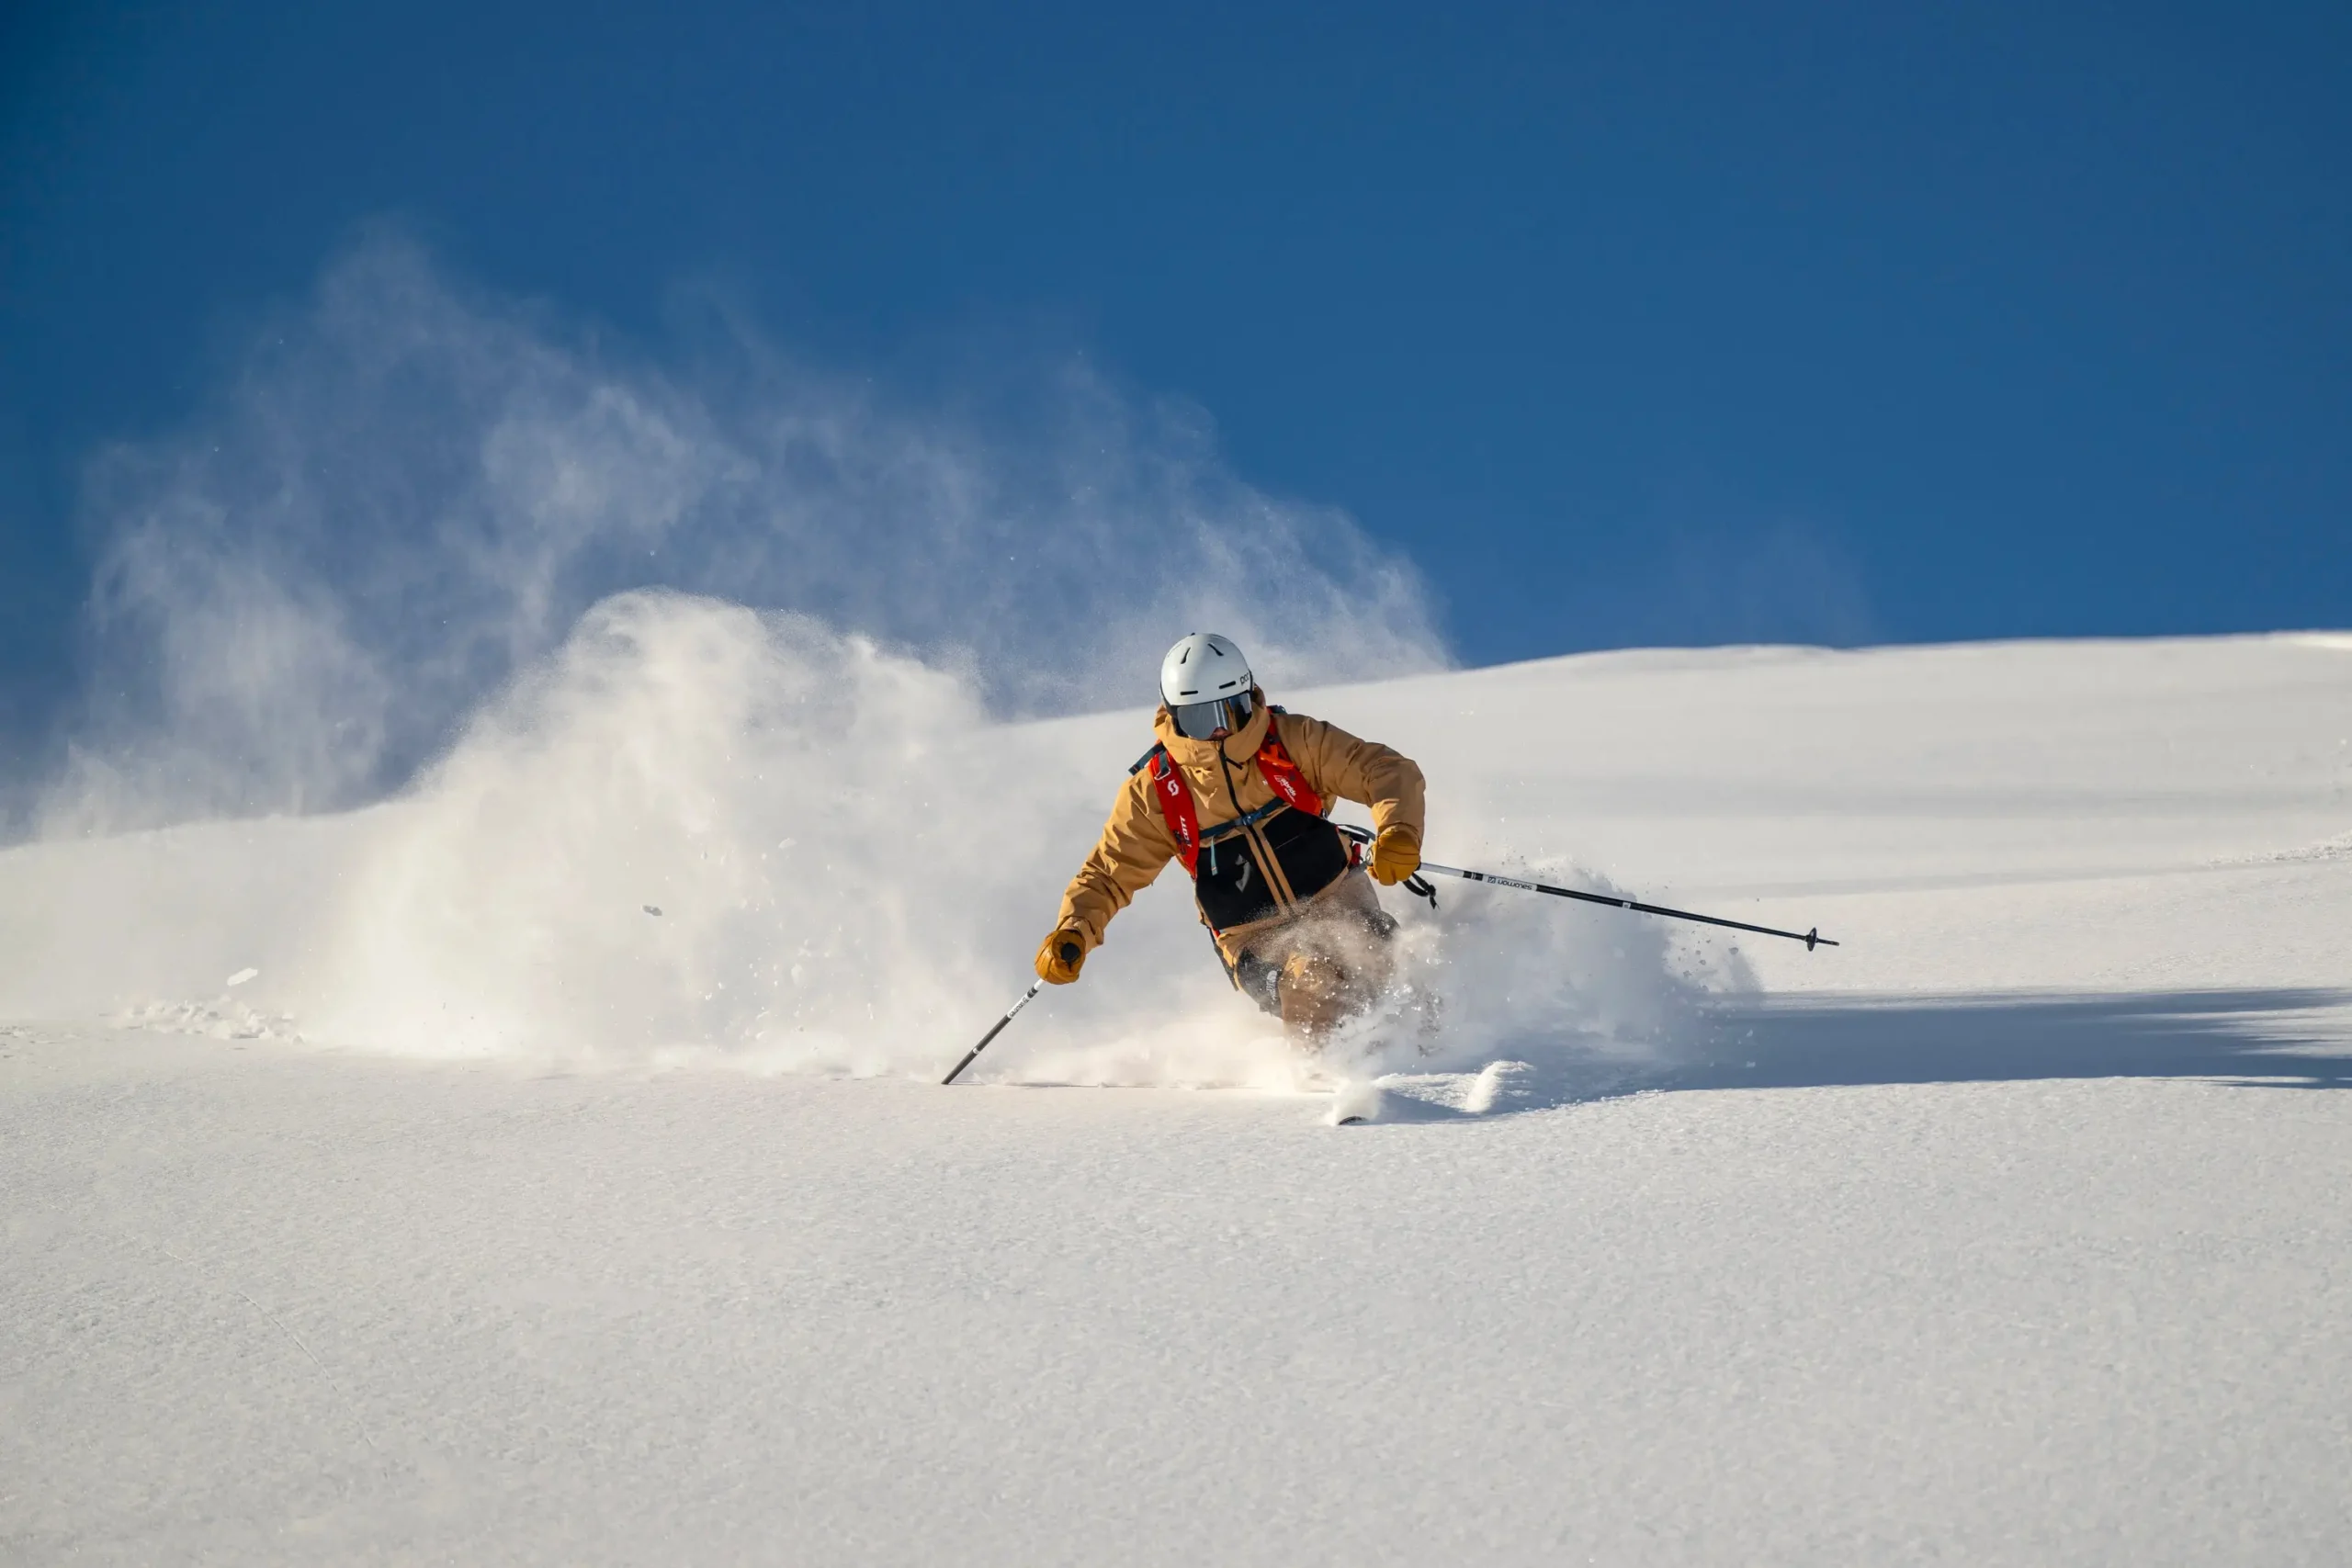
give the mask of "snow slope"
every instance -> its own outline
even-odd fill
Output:
[[[2316,636],[2141,643],[1625,653],[1279,696],[1416,753],[1431,775],[1433,858],[1516,863],[1846,942],[1820,953],[1448,884],[1439,911],[1402,908],[1416,984],[1444,998],[1433,1034],[1398,1021],[1340,1066],[1385,1088],[1382,1122],[1330,1130],[1328,1088],[1223,988],[1174,884],[1148,892],[1073,989],[1043,998],[952,1092],[927,1084],[1006,1002],[1141,728],[1135,714],[995,728],[945,673],[697,603],[639,601],[478,720],[436,772],[402,798],[343,817],[203,826],[0,852],[0,1556],[29,1562],[2339,1562],[2352,1550],[2352,638]],[[812,720],[772,696],[810,668],[856,671],[856,697]],[[974,807],[947,770],[967,754],[1028,786]]]

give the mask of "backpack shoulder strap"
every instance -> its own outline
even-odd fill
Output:
[[[1132,768],[1130,774],[1150,765],[1150,789],[1189,874],[1195,874],[1200,845],[1200,832],[1196,808],[1190,787],[1162,746],[1157,746]]]
[[[1278,722],[1270,722],[1265,739],[1255,758],[1261,775],[1285,804],[1309,815],[1321,816],[1325,805],[1319,794],[1314,790],[1280,740]],[[1272,711],[1278,715],[1284,710],[1276,708]]]

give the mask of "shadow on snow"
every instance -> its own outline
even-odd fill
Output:
[[[2352,992],[2302,988],[2080,995],[1883,998],[1768,998],[1717,1010],[1720,1046],[1712,1061],[1672,1071],[1657,1088],[1792,1087],[2106,1077],[2205,1077],[2280,1087],[2352,1087],[2352,1031],[2339,1010],[2352,1003]]]
[[[1679,1062],[1623,1069],[1589,1061],[1500,1065],[1483,1111],[1468,1109],[1452,1092],[1430,1097],[1411,1074],[1385,1080],[1394,1089],[1383,1121],[1434,1121],[1528,1111],[1639,1092],[2125,1077],[2206,1079],[2250,1089],[2352,1089],[2352,990],[2280,988],[2082,995],[1765,998],[1724,1002],[1711,1010],[1709,1030]]]

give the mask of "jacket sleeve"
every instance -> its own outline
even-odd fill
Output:
[[[1424,775],[1414,761],[1385,745],[1358,739],[1335,726],[1306,716],[1285,714],[1280,718],[1281,734],[1287,750],[1309,783],[1321,795],[1340,795],[1369,806],[1375,832],[1401,823],[1420,838],[1425,825]]]
[[[1132,776],[1114,804],[1098,842],[1068,886],[1060,908],[1059,927],[1080,931],[1090,950],[1102,943],[1108,922],[1140,891],[1151,884],[1178,852],[1178,846],[1150,794],[1146,773]]]

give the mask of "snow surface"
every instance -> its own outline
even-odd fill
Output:
[[[488,710],[413,790],[364,811],[19,846],[0,864],[0,1557],[11,1562],[2338,1562],[2352,1555],[2352,637],[1625,653],[1277,696],[1414,752],[1430,773],[1432,858],[1522,870],[1841,939],[1820,953],[1448,883],[1436,913],[1398,901],[1414,997],[1324,1064],[1304,1064],[1223,986],[1175,883],[1148,891],[1073,988],[1043,997],[952,1091],[935,1077],[1017,994],[1059,887],[1141,739],[1138,714],[998,727],[954,672],[707,601],[629,595]]]

